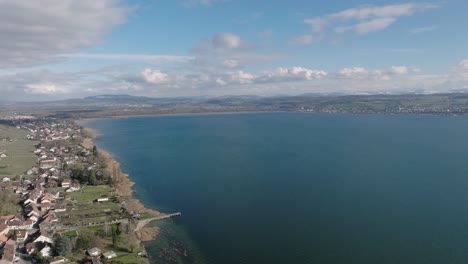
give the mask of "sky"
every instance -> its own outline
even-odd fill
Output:
[[[250,95],[266,96],[312,94],[384,94],[461,92],[468,91],[468,0],[422,1],[373,1],[351,0],[343,1],[283,0],[160,0],[38,0],[32,1],[0,0],[0,100],[28,101],[65,99],[108,94],[124,94],[155,97]]]

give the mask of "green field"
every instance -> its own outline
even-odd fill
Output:
[[[106,185],[102,185],[98,186],[87,186],[78,191],[69,193],[65,193],[70,195],[73,199],[76,199],[78,203],[85,202],[91,202],[99,198],[107,197],[110,198],[112,193],[112,189],[110,186]]]
[[[34,150],[34,146],[38,142],[26,139],[27,131],[21,130],[16,128],[3,125],[0,125],[0,153],[4,153],[8,157],[0,158],[0,177],[8,176],[11,177],[23,174],[29,169],[37,163],[37,156],[32,151]]]

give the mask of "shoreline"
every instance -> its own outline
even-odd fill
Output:
[[[110,174],[114,181],[112,187],[118,195],[124,199],[128,211],[132,213],[145,214],[151,215],[153,217],[164,216],[165,214],[153,209],[148,208],[138,199],[133,196],[134,191],[133,187],[136,183],[130,179],[130,175],[122,172],[119,162],[106,150],[95,144],[94,140],[99,133],[92,129],[86,126],[85,122],[78,122],[76,123],[89,133],[90,137],[85,138],[89,140],[82,142],[85,148],[97,146],[99,155],[103,155],[106,166],[105,171]],[[160,232],[159,227],[148,227],[144,226],[137,230],[138,224],[133,231],[135,233],[139,246],[144,242],[155,241]]]
[[[84,125],[88,121],[104,119],[114,119],[127,118],[146,117],[169,116],[193,116],[216,115],[220,115],[241,114],[264,113],[288,113],[291,111],[237,111],[239,112],[233,111],[227,111],[225,112],[198,112],[190,113],[192,112],[182,113],[165,113],[157,114],[159,113],[151,114],[145,114],[137,115],[139,114],[125,115],[120,115],[101,117],[88,117],[72,119],[79,125],[88,128]]]

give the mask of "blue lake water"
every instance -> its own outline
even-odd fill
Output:
[[[324,264],[427,263],[468,263],[468,117],[456,117],[376,115],[343,115],[291,113],[252,113],[246,114],[184,115],[91,120],[86,125],[100,132],[96,142],[98,146],[109,151],[121,164],[123,170],[136,182],[134,194],[148,206],[168,213],[178,211],[183,213],[182,218],[156,223],[164,229],[158,241],[146,244],[153,263],[174,263],[173,242],[180,242],[189,249],[189,256],[175,259],[178,263],[238,264],[243,263],[316,263]],[[164,247],[169,253],[160,255]]]

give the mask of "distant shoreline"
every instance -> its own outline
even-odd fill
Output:
[[[152,114],[148,114],[134,115],[136,114],[128,115],[120,115],[103,117],[77,118],[73,119],[77,124],[81,126],[86,127],[86,122],[95,120],[108,119],[122,119],[127,118],[146,117],[169,116],[194,116],[217,115],[221,115],[242,114],[265,113],[302,113],[302,112],[278,111],[237,111],[239,112],[233,111],[229,111],[225,112],[198,112],[190,113],[192,112],[182,113],[172,113],[156,114],[158,113]],[[97,135],[101,135],[98,132]],[[303,112],[304,114],[308,112]]]

